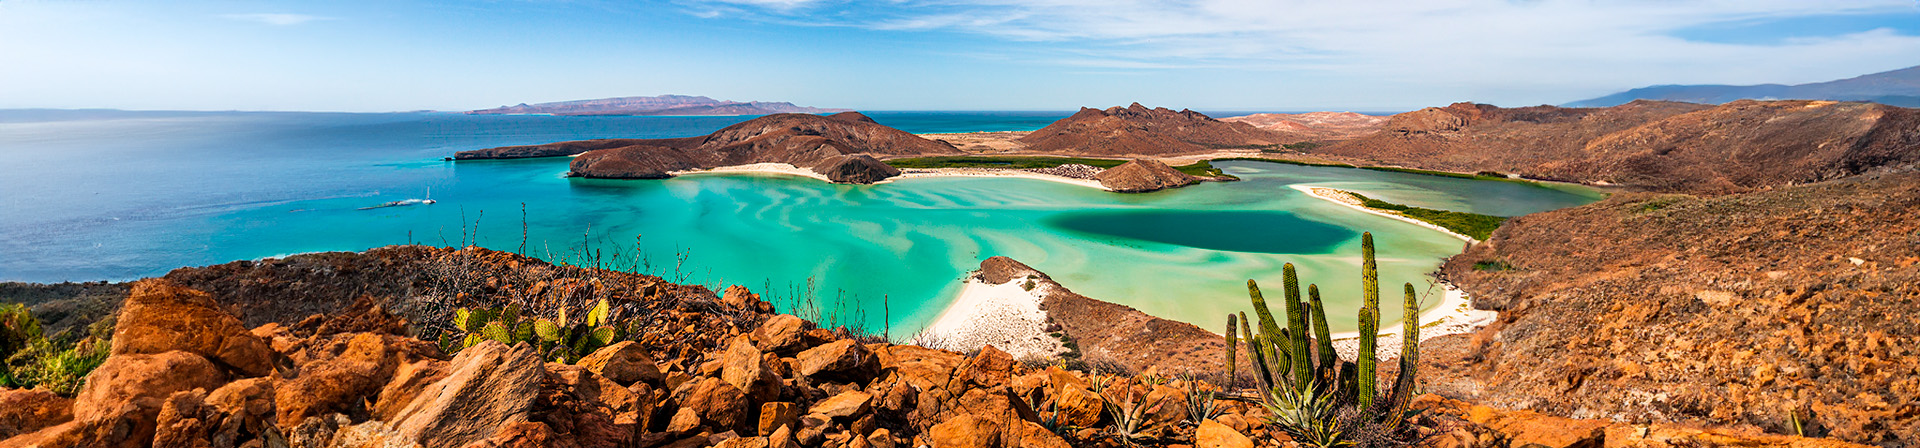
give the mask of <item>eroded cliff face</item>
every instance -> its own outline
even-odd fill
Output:
[[[503,147],[461,152],[454,158],[463,160],[565,156],[579,154],[570,165],[570,175],[592,178],[651,179],[670,177],[671,172],[760,163],[782,163],[816,171],[839,183],[871,183],[899,173],[867,162],[872,156],[951,155],[961,152],[945,142],[929,140],[879,124],[858,112],[845,112],[827,116],[804,114],[780,114],[764,116],[730,126],[703,137],[643,140],[625,139],[577,141],[530,146]]]
[[[1646,421],[1703,421],[1718,424],[1748,424],[1792,434],[1792,419],[1804,420],[1808,433],[1891,447],[1913,446],[1920,435],[1920,293],[1920,172],[1869,174],[1831,182],[1712,197],[1642,193],[1620,194],[1598,204],[1514,218],[1486,241],[1447,261],[1443,274],[1473,295],[1476,307],[1503,311],[1499,323],[1456,341],[1462,347],[1434,362],[1433,391],[1492,406],[1524,408],[1565,416]]]
[[[1148,108],[1136,102],[1127,107],[1114,107],[1103,110],[1083,108],[1075,114],[1018,139],[1032,152],[1069,155],[1110,156],[1195,154],[1230,148],[1249,148],[1305,141],[1308,137],[1287,132],[1261,129],[1245,123],[1224,122],[1190,110],[1175,111],[1164,108]]]
[[[1621,185],[1643,190],[1715,194],[1835,179],[1884,167],[1910,166],[1920,160],[1920,111],[1877,104],[1822,101],[1738,101],[1718,106],[1637,100],[1626,105],[1604,108],[1567,108],[1548,106],[1505,108],[1467,102],[1395,115],[1375,134],[1307,151],[1372,163],[1462,172],[1497,171],[1544,179]]]

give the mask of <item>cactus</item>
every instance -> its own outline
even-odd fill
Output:
[[[1318,367],[1316,374],[1326,378],[1334,373],[1334,369],[1340,364],[1332,344],[1332,340],[1329,325],[1326,320],[1326,314],[1322,303],[1317,285],[1309,284],[1308,289],[1309,304],[1311,308],[1312,326],[1317,343],[1316,347]]]
[[[1301,300],[1297,272],[1291,263],[1282,266],[1288,325],[1282,329],[1273,318],[1255,281],[1248,280],[1249,297],[1261,322],[1257,334],[1245,313],[1229,314],[1227,334],[1229,374],[1237,368],[1238,343],[1242,338],[1248,342],[1247,352],[1262,392],[1257,397],[1274,414],[1270,421],[1301,442],[1319,446],[1374,446],[1388,439],[1412,437],[1403,423],[1421,411],[1410,409],[1418,358],[1418,298],[1410,282],[1404,285],[1404,338],[1399,372],[1386,394],[1380,392],[1376,357],[1379,317],[1379,278],[1371,233],[1362,235],[1362,306],[1358,312],[1360,345],[1356,363],[1343,363],[1335,354],[1325,307],[1316,284],[1308,286],[1306,302]],[[1237,325],[1240,331],[1239,338],[1233,333]],[[1340,416],[1357,415],[1357,420]]]
[[[1226,346],[1227,369],[1228,373],[1227,382],[1229,386],[1237,381],[1237,373],[1236,369],[1237,357],[1237,337],[1238,325],[1234,314],[1228,313],[1227,327],[1224,334]]]
[[[1293,373],[1293,384],[1297,390],[1305,391],[1312,386],[1310,379],[1313,374],[1313,364],[1309,353],[1310,345],[1306,313],[1303,307],[1299,289],[1296,270],[1290,262],[1283,265],[1283,278],[1288,320],[1288,339],[1291,349]]]
[[[600,348],[611,344],[621,337],[619,327],[607,325],[610,308],[606,300],[599,300],[580,322],[574,322],[565,307],[561,308],[554,319],[529,319],[523,316],[519,306],[475,309],[460,308],[455,311],[453,318],[454,328],[465,335],[444,334],[439,338],[442,349],[449,352],[456,352],[487,340],[493,340],[506,344],[527,343],[551,361],[572,363]]]

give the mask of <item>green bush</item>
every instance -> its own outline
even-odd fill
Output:
[[[1480,240],[1487,240],[1492,232],[1509,218],[1496,216],[1422,208],[1392,203],[1370,198],[1355,192],[1347,192],[1362,201],[1362,205],[1369,208],[1393,211]]]
[[[601,348],[612,344],[620,339],[623,333],[619,327],[610,324],[608,303],[603,299],[596,302],[581,320],[571,320],[567,308],[562,307],[554,320],[525,318],[520,307],[511,305],[499,308],[457,309],[453,318],[454,327],[463,334],[443,333],[439,340],[442,350],[452,353],[489,340],[511,345],[524,342],[533,347],[547,359],[554,362],[573,363]]]
[[[87,375],[105,361],[111,350],[110,342],[114,321],[110,318],[90,325],[88,335],[76,341],[64,331],[51,337],[44,336],[39,322],[23,304],[7,304],[0,306],[0,361],[0,387],[45,389],[64,396],[72,396],[83,386]]]

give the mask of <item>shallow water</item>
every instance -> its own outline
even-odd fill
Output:
[[[1322,284],[1336,331],[1351,328],[1358,289],[1358,234],[1371,230],[1379,241],[1383,282],[1422,285],[1441,258],[1459,252],[1463,242],[1419,226],[1353,211],[1286,187],[1299,182],[1353,190],[1398,203],[1511,216],[1591,202],[1589,191],[1350,169],[1239,162],[1217,164],[1247,180],[1145,194],[1116,194],[1063,183],[1011,178],[919,178],[869,186],[832,185],[806,178],[752,174],[695,175],[660,181],[564,179],[568,158],[447,163],[437,159],[458,150],[585,138],[686,136],[705,133],[749,117],[553,117],[434,114],[169,113],[0,111],[0,152],[12,160],[0,170],[0,279],[36,281],[127,279],[164,274],[168,269],[313,251],[352,250],[411,242],[450,246],[471,239],[486,247],[581,263],[582,246],[600,251],[602,261],[709,286],[740,283],[771,297],[785,310],[811,296],[818,307],[839,304],[842,323],[859,313],[871,328],[888,321],[895,336],[910,333],[938,315],[966,273],[988,256],[1007,255],[1035,267],[1077,292],[1212,329],[1226,312],[1245,309],[1247,278],[1278,286],[1281,263],[1298,264],[1305,282]],[[1066,113],[873,113],[876,120],[917,133],[1035,129]],[[429,194],[438,204],[364,210],[358,208]]]

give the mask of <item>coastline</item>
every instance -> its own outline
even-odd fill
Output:
[[[884,184],[903,179],[950,177],[1008,177],[1038,180],[1062,183],[1111,191],[1094,180],[1072,178],[1020,170],[981,168],[916,168],[901,170],[901,175],[876,182],[872,185]],[[830,182],[826,176],[814,171],[785,163],[756,163],[752,164],[725,166],[708,169],[674,171],[667,173],[673,176],[712,174],[778,174],[805,177]]]
[[[1050,358],[1066,351],[1060,340],[1047,334],[1049,317],[1040,304],[1053,288],[1050,282],[1040,282],[1030,278],[1015,278],[1001,284],[989,284],[977,271],[967,278],[961,290],[946,309],[929,325],[912,339],[911,344],[934,348],[942,348],[965,352],[987,345],[992,345],[1017,359]]]
[[[1420,315],[1419,339],[1423,341],[1442,336],[1468,333],[1490,324],[1498,319],[1499,311],[1473,309],[1466,293],[1451,283],[1439,281],[1438,285],[1445,289],[1441,304]],[[1398,359],[1403,340],[1404,320],[1381,324],[1376,343],[1376,360]],[[1356,359],[1360,338],[1358,331],[1332,333],[1333,345],[1338,356],[1349,361]]]
[[[1471,237],[1455,232],[1449,229],[1410,217],[1390,213],[1365,207],[1345,192],[1337,189],[1300,184],[1294,184],[1289,187],[1314,197],[1335,203],[1356,210],[1413,224],[1448,234],[1471,244],[1476,244],[1480,241]],[[1341,196],[1333,196],[1337,193]]]

